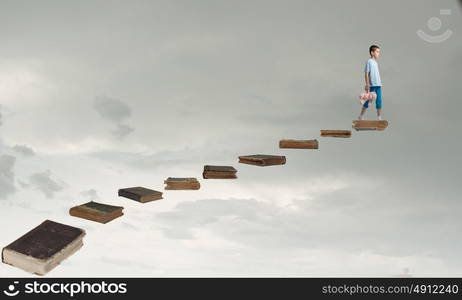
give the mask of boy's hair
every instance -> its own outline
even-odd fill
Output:
[[[370,54],[375,51],[375,50],[381,48],[379,46],[375,45],[371,45],[369,48],[369,54]]]

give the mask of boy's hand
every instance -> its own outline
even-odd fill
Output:
[[[365,91],[368,92],[370,91],[370,87],[369,84],[366,84],[365,87]]]

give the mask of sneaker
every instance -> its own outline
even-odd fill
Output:
[[[358,115],[358,120],[363,120],[363,116],[361,114],[359,117]]]
[[[378,116],[378,120],[382,120],[381,116]]]

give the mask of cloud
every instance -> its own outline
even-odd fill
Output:
[[[102,118],[115,123],[119,123],[127,118],[131,115],[131,110],[125,103],[118,99],[101,96],[97,96],[94,101],[94,108]]]
[[[90,200],[94,200],[99,198],[97,191],[94,189],[88,189],[90,190],[81,191],[80,194],[82,196],[89,199]]]
[[[10,155],[1,155],[0,158],[0,199],[5,199],[10,195],[16,192],[16,189],[14,185],[14,175],[13,168],[15,164],[16,158]]]
[[[223,159],[223,151],[219,152],[218,151],[214,152],[210,148],[199,148],[185,147],[178,150],[163,150],[152,153],[137,153],[117,151],[100,151],[91,153],[90,156],[106,161],[115,162],[132,168],[144,170],[149,169],[164,167],[179,166],[183,165],[199,163],[205,159],[205,157],[213,161],[214,160]],[[230,156],[234,162],[236,158]]]
[[[29,178],[29,183],[20,182],[21,186],[25,188],[34,188],[42,192],[46,197],[50,199],[54,197],[55,193],[63,190],[66,186],[65,182],[60,182],[56,181],[51,178],[51,170],[45,170],[44,172],[40,172],[32,174]]]
[[[312,249],[335,249],[344,253],[358,253],[370,251],[379,255],[400,257],[411,256],[433,256],[459,263],[457,249],[461,243],[457,242],[457,247],[445,237],[445,232],[454,232],[461,225],[461,221],[444,209],[429,196],[414,194],[420,206],[416,211],[416,199],[406,198],[406,194],[394,198],[400,187],[384,181],[383,186],[369,188],[364,182],[333,191],[326,192],[311,198],[294,199],[289,205],[281,206],[268,201],[262,201],[254,199],[203,199],[178,203],[172,210],[155,214],[153,227],[161,228],[166,238],[178,240],[193,241],[197,239],[196,233],[206,231],[212,235],[248,247],[287,251],[302,251]],[[434,232],[434,243],[428,243],[428,231]],[[444,223],[437,220],[447,220]]]
[[[32,156],[36,154],[32,148],[25,145],[15,145],[12,149],[19,153],[25,156]]]
[[[119,139],[122,139],[134,131],[134,128],[124,124],[117,124],[117,128],[111,132]]]
[[[117,128],[112,131],[113,135],[118,139],[122,139],[134,131],[134,128],[128,125],[120,123],[129,117],[130,117],[131,113],[130,107],[120,100],[118,99],[102,96],[97,96],[94,101],[93,107],[98,113],[102,118],[106,120],[116,124]]]

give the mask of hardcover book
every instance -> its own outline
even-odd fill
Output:
[[[118,196],[120,196],[136,201],[143,203],[149,202],[151,201],[163,199],[162,196],[162,192],[142,187],[138,186],[139,187],[134,187],[119,189],[118,192]]]
[[[92,201],[81,205],[73,207],[69,210],[69,214],[73,216],[82,218],[98,222],[104,224],[114,219],[123,215],[123,207],[104,204]]]
[[[205,165],[204,167],[203,174],[203,178],[206,179],[233,179],[237,178],[236,174],[237,170],[234,167],[230,166],[221,166]]]
[[[49,220],[46,220],[10,244],[2,249],[2,262],[8,264],[15,266],[28,272],[40,275],[44,275],[55,267],[61,262],[82,247],[85,230]]]
[[[338,137],[347,138],[351,137],[351,131],[349,130],[321,130],[321,136],[330,137]]]
[[[319,147],[318,142],[316,139],[310,140],[300,140],[288,139],[284,139],[279,141],[279,148],[283,148],[302,149],[318,149]]]
[[[353,120],[352,123],[352,128],[353,128],[358,131],[363,130],[378,130],[380,131],[385,129],[388,125],[388,121],[384,120]]]
[[[253,165],[260,166],[264,166],[281,165],[286,163],[286,157],[284,156],[269,155],[263,154],[255,154],[257,155],[253,155],[239,156],[239,163],[243,163]]]
[[[164,184],[166,184],[165,189],[166,190],[196,190],[200,188],[200,184],[198,180],[196,178],[188,177],[168,177],[165,181],[164,179]]]

